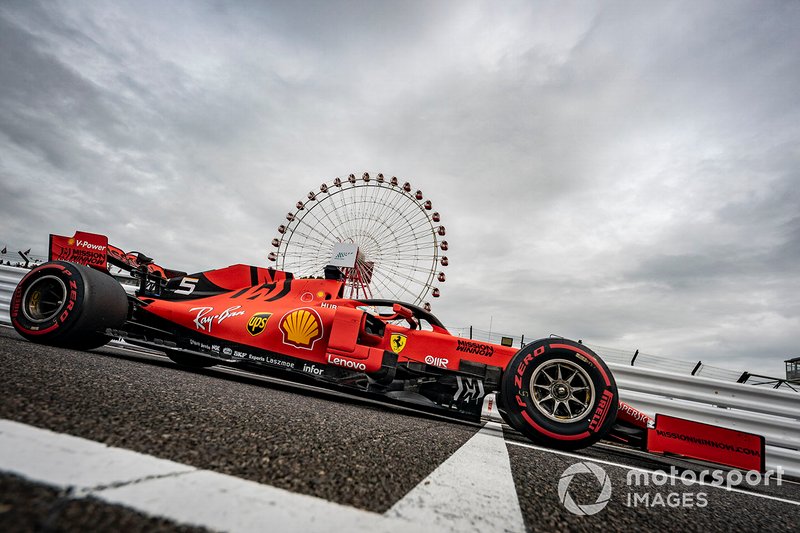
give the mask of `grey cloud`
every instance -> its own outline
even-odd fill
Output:
[[[0,204],[3,239],[45,244],[47,233],[89,229],[107,234],[122,247],[141,249],[165,263],[190,271],[239,261],[263,263],[276,227],[295,202],[334,176],[367,171],[395,174],[423,190],[442,214],[451,244],[448,280],[434,308],[447,324],[486,326],[527,337],[557,333],[605,345],[705,358],[723,364],[769,364],[779,374],[779,360],[792,352],[791,332],[799,326],[797,258],[800,253],[796,88],[800,79],[800,7],[794,3],[581,3],[304,2],[286,3],[145,2],[108,4],[5,2],[0,9]]]

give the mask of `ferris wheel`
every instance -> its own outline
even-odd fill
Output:
[[[295,209],[286,215],[287,223],[279,226],[278,235],[271,243],[276,250],[269,253],[269,260],[276,263],[276,268],[290,272],[300,277],[323,276],[327,265],[337,265],[345,277],[346,297],[356,299],[389,299],[421,306],[430,311],[429,297],[440,297],[440,289],[437,285],[447,279],[442,269],[448,265],[448,258],[441,253],[448,251],[448,242],[442,239],[446,234],[441,218],[420,190],[414,191],[410,183],[400,183],[396,177],[385,179],[382,173],[374,177],[365,172],[360,179],[351,173],[347,178],[336,178],[330,183],[323,183],[317,192],[309,192],[306,200],[297,202]]]

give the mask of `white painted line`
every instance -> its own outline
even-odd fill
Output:
[[[462,532],[518,531],[523,532],[525,528],[511,471],[510,462],[500,424],[490,422],[450,457],[390,509],[386,512],[386,516],[402,518],[415,522],[446,527]]]
[[[415,526],[400,520],[388,520],[378,514],[330,502],[319,498],[295,493],[222,474],[205,470],[198,471],[177,477],[156,479],[145,484],[130,484],[97,492],[92,494],[108,502],[134,508],[151,516],[162,516],[179,523],[195,524],[213,530],[260,533],[264,531],[298,532],[361,531],[394,532],[405,531]]]
[[[81,489],[94,487],[133,482],[140,479],[179,474],[193,471],[195,468],[122,449],[108,447],[100,443],[56,433],[8,420],[0,420],[0,469],[19,474],[27,478],[51,485]]]
[[[530,444],[513,441],[507,441],[507,444],[528,448],[552,454],[559,455],[592,462],[650,474],[654,474],[657,471],[594,458],[573,453],[545,448]],[[694,484],[716,488],[745,495],[782,502],[800,506],[800,501],[787,499],[765,494],[753,492],[725,485],[720,485],[698,480],[687,480],[685,484]],[[664,477],[682,484],[685,482],[679,476],[674,476],[664,471]],[[658,471],[660,477],[662,471]],[[774,476],[770,479],[774,482]]]
[[[260,532],[265,530],[309,532],[338,530],[347,531],[404,531],[414,526],[402,520],[388,520],[381,515],[217,473],[208,471],[83,439],[6,420],[0,420],[0,471],[10,472],[32,480],[71,491],[77,497],[92,496],[110,503],[123,505],[151,516],[159,516],[178,522],[219,530]]]
[[[490,427],[480,431],[427,479],[428,485],[421,492],[415,489],[395,506],[401,512],[388,512],[383,515],[272,487],[75,437],[7,420],[0,420],[0,469],[37,482],[68,490],[73,497],[91,497],[177,522],[223,531],[256,532],[267,530],[292,532],[341,531],[355,532],[458,531],[524,531],[502,434]],[[423,512],[414,512],[414,505],[423,506]],[[440,512],[430,513],[434,506]]]

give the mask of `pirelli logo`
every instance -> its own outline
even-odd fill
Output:
[[[592,420],[589,425],[589,430],[596,433],[602,426],[607,416],[609,410],[612,405],[613,395],[609,390],[604,390],[597,407],[593,415]]]

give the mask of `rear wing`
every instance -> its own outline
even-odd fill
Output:
[[[73,237],[69,237],[51,234],[49,240],[49,261],[61,260],[86,265],[98,269],[107,270],[107,254],[108,240],[106,236],[77,231]]]
[[[107,236],[85,232],[76,231],[75,235],[70,237],[51,234],[49,242],[49,261],[62,260],[85,265],[99,270],[108,271],[108,266],[111,265],[130,273],[137,272],[165,280],[186,275],[187,273],[164,268],[154,263],[152,259],[139,252],[125,252],[120,248],[110,245]]]

